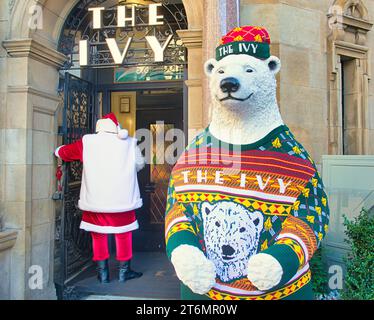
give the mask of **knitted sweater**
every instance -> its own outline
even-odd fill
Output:
[[[165,227],[167,253],[170,259],[173,250],[180,245],[185,244],[197,247],[215,264],[217,274],[215,285],[205,297],[193,294],[187,287],[181,288],[185,299],[268,300],[296,298],[311,299],[311,274],[308,263],[319,246],[328,229],[329,213],[327,197],[319,174],[312,159],[286,126],[281,126],[256,143],[248,145],[234,145],[225,143],[212,136],[208,128],[191,143],[179,160],[173,170],[169,185]],[[279,261],[283,269],[283,274],[280,284],[268,292],[259,291],[247,278],[247,268],[249,257],[260,252],[270,254]]]

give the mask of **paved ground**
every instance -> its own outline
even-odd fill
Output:
[[[158,299],[175,300],[179,299],[179,282],[172,266],[164,253],[151,252],[147,253],[135,253],[132,265],[134,270],[143,272],[143,277],[129,281],[123,284],[118,282],[118,272],[117,268],[118,264],[115,260],[110,260],[111,278],[110,284],[101,284],[97,281],[95,268],[91,268],[78,277],[71,285],[75,287],[80,296],[87,300],[103,300],[140,299]]]

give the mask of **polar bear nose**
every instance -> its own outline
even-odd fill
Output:
[[[239,90],[240,86],[238,79],[231,77],[230,77],[222,80],[220,84],[221,90],[225,93],[237,92]]]
[[[222,248],[222,254],[225,256],[232,256],[235,252],[234,248],[233,248],[229,245],[223,245]]]

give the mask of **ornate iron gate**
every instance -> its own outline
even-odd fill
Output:
[[[67,298],[68,291],[66,287],[70,280],[74,278],[87,268],[91,263],[91,239],[89,233],[83,231],[79,229],[82,213],[78,207],[78,203],[80,191],[82,170],[82,165],[79,161],[70,163],[64,163],[63,168],[63,172],[61,201],[59,201],[56,219],[56,236],[55,255],[56,259],[55,280],[58,295],[60,299]],[[66,72],[62,80],[64,84],[63,86],[64,102],[62,125],[59,130],[64,145],[72,143],[80,139],[85,135],[93,132],[96,121],[97,108],[96,105],[96,92],[93,84],[72,75]]]

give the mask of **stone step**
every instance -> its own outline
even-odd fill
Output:
[[[132,297],[119,296],[107,295],[90,295],[83,297],[79,300],[114,300],[112,301],[119,300],[145,300],[143,301],[152,300],[163,300],[165,299],[160,299],[144,298],[138,297],[140,298]],[[168,300],[170,300],[169,297]]]

